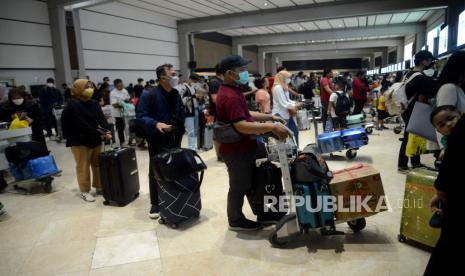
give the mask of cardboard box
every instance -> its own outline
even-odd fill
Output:
[[[373,215],[381,211],[385,211],[388,205],[386,200],[384,197],[384,191],[380,174],[376,169],[369,165],[365,164],[357,164],[357,165],[338,171],[333,171],[334,177],[330,184],[332,195],[336,197],[338,202],[338,209],[335,214],[337,221],[346,221]],[[366,202],[367,208],[363,207],[362,202]]]

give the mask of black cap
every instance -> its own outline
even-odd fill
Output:
[[[422,50],[415,54],[414,60],[419,62],[430,59],[433,60],[437,60],[430,51],[424,50]]]
[[[191,73],[193,74],[190,74],[189,79],[198,81],[200,78],[201,77],[197,74],[195,73]]]
[[[219,65],[219,70],[221,73],[225,73],[227,71],[233,68],[241,67],[245,66],[251,62],[250,60],[247,60],[238,55],[232,55],[224,57],[220,62]]]

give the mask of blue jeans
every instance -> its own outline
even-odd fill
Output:
[[[297,125],[294,120],[293,118],[288,119],[290,120],[286,120],[287,124],[286,125],[294,134],[295,140],[298,148],[299,146],[299,131]]]
[[[290,117],[290,119],[285,120],[286,122],[286,127],[287,127],[294,133],[295,139],[298,148],[299,146],[299,131],[297,125],[292,117]],[[275,115],[281,117],[280,114],[276,113]]]
[[[199,126],[199,122],[198,118],[199,114],[197,109],[195,112],[195,116],[191,117],[186,117],[185,120],[185,126],[187,131],[188,139],[188,148],[193,150],[197,150],[197,137]]]

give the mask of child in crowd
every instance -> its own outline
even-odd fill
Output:
[[[456,107],[449,105],[445,105],[437,108],[431,113],[430,118],[431,122],[436,129],[442,136],[440,140],[441,145],[446,149],[447,147],[447,138],[451,133],[455,127],[462,115],[457,109]]]
[[[385,99],[384,94],[387,89],[387,87],[382,87],[380,91],[380,95],[379,95],[377,108],[378,130],[388,129],[390,128],[385,127],[384,124],[384,119],[386,119],[389,115],[386,109]]]
[[[346,84],[345,80],[341,78],[336,81],[335,88],[336,92],[332,93],[329,99],[328,112],[328,116],[331,116],[332,121],[333,125],[335,131],[345,129],[347,125],[346,118],[350,111],[350,99],[345,90],[346,88]]]

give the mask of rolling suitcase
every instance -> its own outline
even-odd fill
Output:
[[[100,154],[100,176],[103,190],[104,202],[105,205],[114,204],[121,206],[125,206],[139,196],[139,177],[135,149],[131,148],[118,148],[104,152]]]
[[[303,109],[302,109],[297,112],[297,125],[299,130],[309,130],[310,128],[310,122],[307,110]]]
[[[365,121],[363,114],[357,114],[355,115],[350,115],[346,117],[347,126],[348,125],[350,125],[359,124]]]
[[[343,141],[341,137],[341,132],[339,131],[334,131],[336,132],[331,132],[325,133],[318,135],[317,140],[319,148],[321,153],[329,153],[338,151],[342,151],[344,149],[344,145]]]
[[[412,240],[431,247],[435,247],[440,235],[440,229],[430,227],[429,222],[433,214],[429,208],[429,202],[436,192],[434,185],[438,172],[432,170],[427,168],[418,168],[411,171],[407,176],[401,221],[400,229],[400,233],[398,237],[400,242],[404,242],[407,240]]]
[[[194,218],[199,217],[201,208],[200,188],[203,178],[204,171],[198,173],[194,173],[188,176],[172,181],[158,181],[158,191],[160,214],[159,222],[162,224],[166,224],[175,229],[179,224]]]
[[[365,129],[363,128],[353,128],[349,129],[343,130],[341,132],[341,137],[343,141],[345,147],[349,149],[358,148],[368,144],[368,136]]]
[[[279,202],[279,197],[284,195],[282,183],[282,177],[281,170],[276,165],[269,161],[265,161],[256,165],[253,175],[254,180],[252,190],[249,197],[250,203],[252,210],[255,215],[263,214],[264,211],[265,197],[274,197],[278,200],[275,202]],[[272,208],[279,210],[279,206],[277,203],[271,206],[268,206],[269,210]]]

